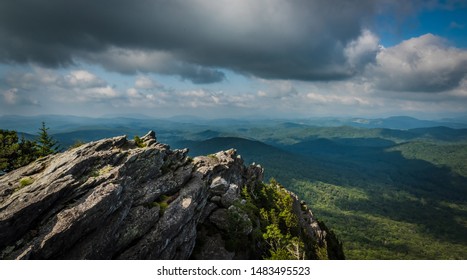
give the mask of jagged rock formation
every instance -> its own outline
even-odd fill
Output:
[[[89,143],[62,153],[42,158],[28,165],[0,177],[0,259],[186,259],[191,258],[216,259],[248,258],[252,256],[249,252],[230,251],[225,248],[225,238],[232,215],[238,218],[237,223],[241,226],[235,230],[246,236],[251,236],[255,222],[238,206],[243,203],[241,193],[242,187],[261,188],[264,170],[256,165],[245,167],[241,158],[234,150],[223,151],[213,155],[192,159],[187,156],[187,150],[171,150],[169,146],[156,141],[155,133],[151,131],[141,138],[142,142],[128,140],[123,136]],[[319,247],[327,246],[327,234],[315,220],[311,212],[293,194],[294,210],[305,235]],[[209,238],[209,242],[200,242],[200,237]]]

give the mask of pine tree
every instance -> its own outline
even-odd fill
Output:
[[[38,158],[38,146],[36,142],[28,140],[25,139],[24,134],[21,137],[21,139],[18,144],[19,144],[19,149],[17,155],[17,159],[15,160],[13,168],[15,168],[15,169],[28,164]]]
[[[56,153],[58,150],[58,142],[51,137],[48,133],[48,127],[46,127],[45,122],[42,122],[42,125],[39,130],[38,147],[38,156],[42,157],[51,154]]]
[[[12,161],[16,158],[16,154],[18,149],[18,139],[16,131],[0,130],[0,171],[8,171],[12,169]]]
[[[37,146],[36,142],[27,140],[25,139],[24,134],[18,142],[18,136],[16,131],[0,130],[0,173],[4,172],[8,172],[15,169],[28,164],[33,161],[38,157]]]

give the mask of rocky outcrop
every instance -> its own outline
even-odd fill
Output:
[[[187,150],[171,150],[169,146],[157,142],[155,133],[151,131],[137,142],[128,139],[124,136],[92,142],[62,153],[42,158],[29,165],[0,177],[0,259],[186,259],[191,258],[217,259],[245,258],[249,256],[229,251],[225,247],[225,235],[233,216],[239,226],[236,230],[247,236],[252,234],[252,221],[246,213],[236,206],[242,203],[241,191],[243,187],[259,187],[263,177],[263,169],[259,166],[253,165],[246,167],[234,150],[223,151],[216,154],[192,159],[187,156]],[[324,234],[318,224],[314,223],[312,215],[299,202],[296,213],[302,216],[301,225],[319,244]],[[211,241],[200,245],[199,236],[207,236],[204,231],[210,231]]]

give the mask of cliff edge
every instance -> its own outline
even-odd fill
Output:
[[[315,219],[308,207],[295,196],[276,183],[267,185],[263,183],[263,169],[258,165],[244,166],[243,161],[235,150],[222,151],[212,155],[193,158],[187,157],[188,149],[173,150],[167,145],[157,142],[155,133],[151,131],[137,142],[122,136],[88,143],[61,153],[45,157],[0,177],[0,259],[216,259],[287,258],[343,258],[342,247],[333,234]],[[291,216],[286,219],[275,218],[276,214],[286,205]],[[274,204],[279,198],[282,204],[278,206]]]

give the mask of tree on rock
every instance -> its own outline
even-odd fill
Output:
[[[51,137],[48,133],[49,128],[45,126],[45,122],[42,122],[42,125],[39,130],[38,147],[38,155],[41,157],[46,156],[50,154],[56,153],[58,150],[58,142]]]

